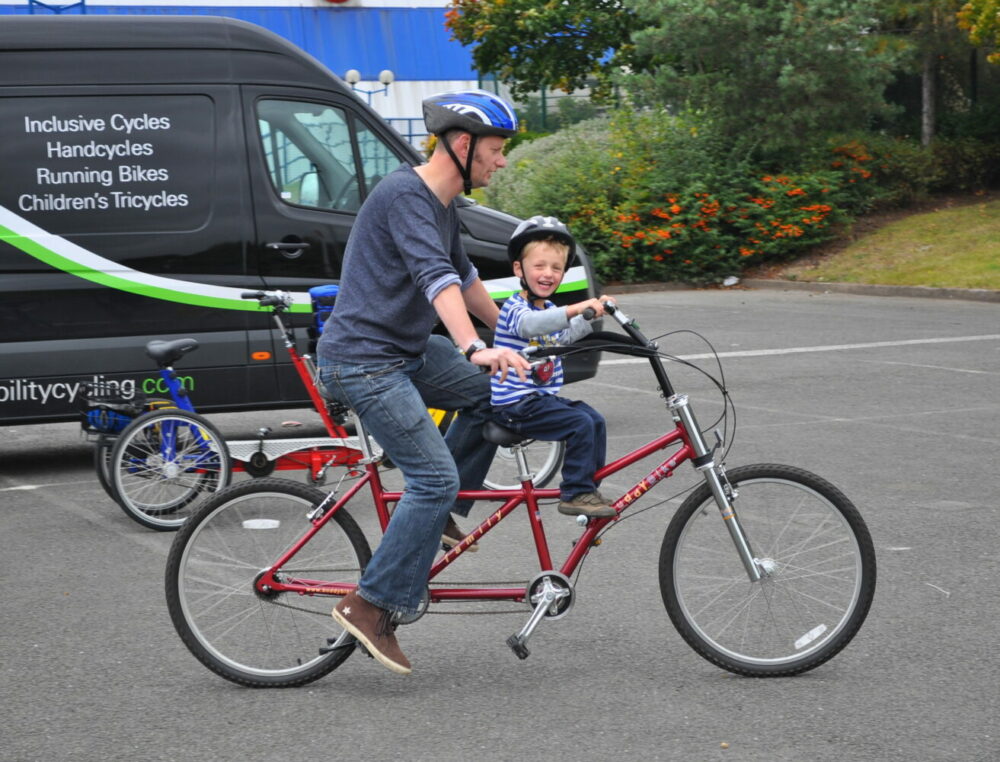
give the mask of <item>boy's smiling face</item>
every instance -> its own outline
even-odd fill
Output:
[[[547,299],[555,292],[564,277],[567,255],[567,247],[547,240],[531,241],[525,247],[524,254],[520,260],[513,263],[514,274],[526,282],[530,291],[539,298]]]

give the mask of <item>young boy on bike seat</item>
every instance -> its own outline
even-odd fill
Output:
[[[594,478],[595,471],[606,464],[606,426],[604,418],[587,404],[557,396],[563,384],[562,362],[558,357],[538,368],[525,381],[510,373],[504,380],[497,374],[491,378],[491,398],[495,421],[525,436],[546,441],[565,441],[566,445],[558,510],[562,514],[594,517],[614,517],[616,512],[598,490]],[[544,347],[572,343],[593,330],[583,314],[589,307],[596,316],[604,315],[603,296],[559,308],[547,299],[555,293],[574,257],[575,242],[565,225],[554,217],[534,216],[517,226],[508,244],[508,253],[515,276],[520,279],[521,291],[510,296],[503,305],[496,325],[494,346],[520,350],[532,345]]]

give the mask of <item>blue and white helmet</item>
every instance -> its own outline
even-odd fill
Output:
[[[459,129],[477,136],[493,135],[503,137],[512,137],[518,131],[518,120],[514,109],[508,102],[496,95],[480,89],[472,89],[435,94],[422,101],[425,125],[429,133],[439,135],[453,129]]]

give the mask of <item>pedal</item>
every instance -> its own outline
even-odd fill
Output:
[[[522,638],[515,634],[509,637],[506,641],[507,644],[518,658],[522,660],[526,659],[530,654],[530,652]]]
[[[327,639],[327,646],[319,648],[319,654],[324,655],[346,648],[351,648],[358,644],[366,654],[368,653],[364,646],[356,641],[356,640],[346,632],[335,638],[331,637]],[[368,654],[370,658],[372,654]]]

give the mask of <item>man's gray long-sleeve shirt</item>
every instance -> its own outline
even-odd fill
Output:
[[[322,362],[377,363],[421,355],[438,317],[431,301],[451,283],[467,288],[478,276],[461,243],[457,206],[454,201],[445,207],[412,168],[406,164],[383,178],[361,207],[347,243],[336,303],[316,350]]]

